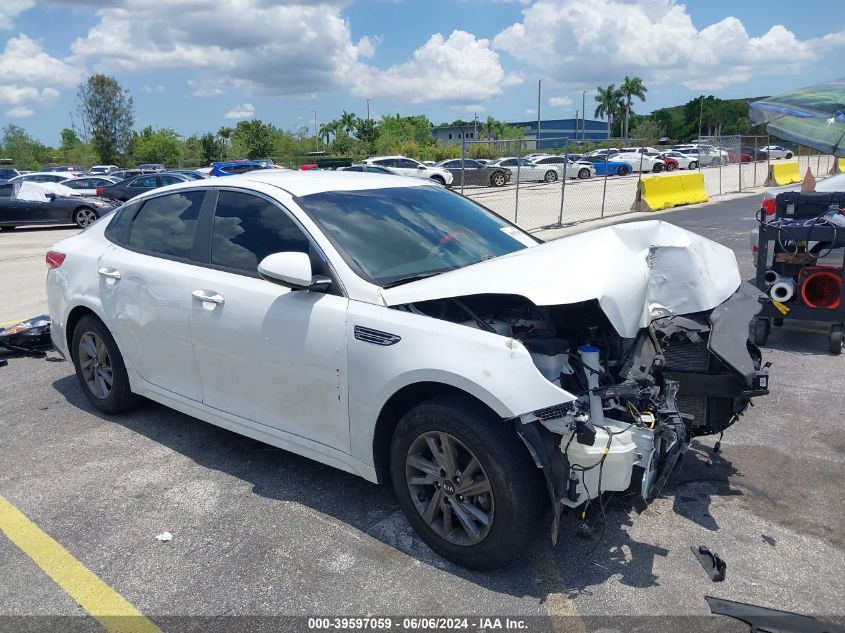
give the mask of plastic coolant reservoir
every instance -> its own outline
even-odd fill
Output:
[[[601,492],[626,490],[630,484],[632,469],[636,461],[636,446],[631,431],[622,431],[613,435],[608,454],[601,469]],[[567,451],[567,455],[571,464],[589,467],[599,463],[601,459],[608,442],[608,432],[597,427],[594,445],[590,446],[579,443],[574,438]],[[592,498],[598,497],[600,466],[594,468],[582,473],[575,472],[578,481],[579,502],[586,499],[585,494]],[[565,448],[568,438],[563,437],[560,448]]]
[[[549,381],[557,383],[561,373],[573,373],[568,365],[568,354],[547,355],[532,352],[531,356],[534,363],[537,367],[542,375]]]

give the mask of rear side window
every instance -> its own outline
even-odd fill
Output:
[[[291,251],[309,253],[309,242],[306,236],[295,223],[281,208],[258,196],[236,192],[222,191],[219,195],[213,224],[211,264],[257,275],[257,266],[262,259],[271,253]]]
[[[128,231],[132,220],[143,202],[133,202],[124,205],[116,211],[105,230],[105,235],[109,240],[118,244],[126,244],[128,236]]]
[[[204,197],[204,191],[191,191],[160,196],[145,201],[133,222],[129,232],[128,245],[135,249],[153,254],[190,259],[197,222]]]

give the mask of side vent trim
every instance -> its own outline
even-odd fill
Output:
[[[357,325],[354,328],[354,335],[355,339],[365,342],[381,346],[390,346],[395,344],[402,340],[400,336],[377,330]]]

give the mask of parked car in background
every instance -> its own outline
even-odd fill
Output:
[[[22,174],[16,169],[12,167],[0,167],[0,183],[6,182],[10,179]]]
[[[13,177],[7,182],[49,182],[58,183],[64,180],[77,177],[77,174],[70,172],[45,172],[32,172]]]
[[[76,191],[77,195],[88,195],[93,196],[97,195],[97,190],[119,182],[119,180],[103,176],[84,176],[61,181],[59,183]]]
[[[667,162],[667,171],[668,169],[668,165],[670,160],[675,162],[675,168],[680,169],[696,169],[698,164],[696,159],[688,155],[674,150],[663,152],[657,156]]]
[[[637,171],[657,173],[664,171],[665,167],[665,162],[661,159],[647,154],[642,152],[625,152],[610,156],[613,160],[626,162],[631,165],[633,171]]]
[[[365,159],[362,163],[387,167],[392,169],[401,175],[432,180],[442,185],[447,186],[451,185],[453,181],[453,175],[448,170],[437,167],[428,166],[419,161],[403,156],[378,156]]]
[[[145,173],[149,173],[136,168],[126,169],[110,173],[108,177],[119,179],[117,180],[122,180],[144,174]]]
[[[165,186],[193,180],[182,174],[172,173],[147,173],[124,180],[96,189],[96,195],[119,201],[127,201],[142,193]]]
[[[138,164],[137,168],[145,172],[162,172],[166,170],[165,166],[163,164],[153,163],[147,163],[145,164]]]
[[[511,171],[505,168],[486,165],[472,159],[448,159],[435,164],[436,167],[448,170],[453,175],[452,186],[468,185],[501,187],[511,180]]]
[[[767,155],[771,159],[790,159],[794,156],[793,152],[781,146],[773,145],[769,145],[760,149],[760,151]]]
[[[587,155],[582,158],[582,162],[588,162],[592,163],[595,170],[596,175],[601,176],[625,176],[633,172],[632,162],[608,158],[606,155],[597,155],[591,156]]]
[[[600,157],[609,156],[620,152],[620,148],[614,147],[605,148],[593,150],[585,154],[584,157]]]
[[[210,181],[194,181],[142,196],[91,229],[55,244],[47,254],[46,294],[54,347],[74,365],[80,393],[104,416],[129,412],[145,397],[210,423],[379,483],[390,484],[412,528],[437,554],[471,568],[494,568],[518,556],[568,508],[596,508],[603,493],[629,491],[645,503],[656,497],[695,437],[717,434],[736,423],[753,398],[768,393],[759,349],[747,340],[749,322],[761,309],[756,290],[743,283],[732,250],[665,222],[649,221],[606,227],[544,243],[469,199],[418,179],[336,171],[279,172],[267,170],[232,177],[231,188]],[[310,482],[323,475],[324,468],[307,468]],[[183,441],[209,444],[208,435]],[[314,530],[306,516],[301,529]]]
[[[121,169],[118,166],[114,165],[94,165],[87,171],[91,175],[108,175]]]
[[[42,171],[45,172],[50,172],[71,173],[75,176],[79,176],[88,173],[82,165],[69,164],[65,164],[63,165],[55,165],[51,166],[45,165]]]
[[[63,190],[67,192],[72,191],[55,183],[19,182],[0,185],[0,229],[11,230],[18,226],[49,224],[75,224],[81,228],[85,228],[113,209],[116,205],[103,199],[58,193]]]
[[[571,158],[568,161],[564,155],[536,155],[532,162],[538,165],[555,165],[560,167],[562,171],[565,167],[567,177],[571,179],[587,179],[595,175],[595,168],[590,161],[577,162],[577,159]]]
[[[269,169],[273,167],[262,161],[231,161],[227,162],[215,163],[210,172],[210,176],[220,177],[241,174],[256,170]]]
[[[678,160],[673,157],[663,155],[665,154],[660,154],[656,157],[664,161],[665,165],[665,171],[670,172],[680,168],[680,164]]]
[[[354,164],[349,166],[337,168],[337,171],[343,171],[360,172],[373,173],[387,175],[399,175],[397,171],[392,170],[391,168],[375,165],[370,165],[361,163],[363,164]]]
[[[641,153],[652,156],[656,156],[661,153],[658,149],[648,146],[643,146],[639,147],[625,147],[620,150],[620,153]]]
[[[528,181],[555,182],[562,176],[563,170],[563,166],[558,164],[544,165],[538,165],[528,159],[516,157],[504,157],[492,162],[488,167],[500,168],[504,167],[509,169],[511,173],[511,182],[524,182]]]
[[[171,170],[167,173],[175,173],[184,175],[193,180],[199,180],[207,178],[208,174],[196,170],[180,169],[174,169],[176,170]]]
[[[676,151],[690,158],[692,162],[689,164],[688,169],[697,169],[699,165],[704,166],[708,166],[722,164],[727,164],[730,160],[730,152],[725,152],[723,156],[721,151],[711,147],[683,147],[674,151]]]

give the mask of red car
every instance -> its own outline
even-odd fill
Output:
[[[733,163],[742,162],[753,162],[753,156],[752,152],[744,149],[732,149],[728,151],[728,158],[729,162]]]
[[[665,162],[665,171],[673,171],[680,168],[679,161],[676,159],[662,154],[658,156]]]

